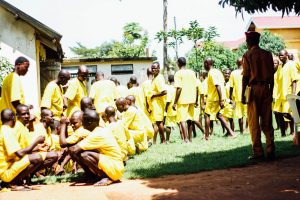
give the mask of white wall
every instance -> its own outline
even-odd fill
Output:
[[[23,77],[21,78],[23,86],[24,93],[26,104],[32,104],[37,109],[39,100],[38,101],[39,94],[38,85],[38,76],[36,58],[36,41],[35,32],[33,28],[21,20],[15,20],[14,16],[10,13],[0,7],[0,55],[8,58],[11,63],[14,64],[16,57],[23,56],[30,60],[30,65],[28,73]]]

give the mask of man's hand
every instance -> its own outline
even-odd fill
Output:
[[[232,103],[232,108],[235,109],[236,108],[236,104],[235,101],[231,101]]]
[[[196,108],[198,107],[198,103],[197,101],[194,105],[195,109]]]
[[[36,139],[37,144],[43,144],[45,140],[45,136],[38,136]]]
[[[172,108],[175,112],[176,110],[177,104],[173,104]]]
[[[224,107],[225,107],[223,101],[221,100],[220,99],[219,104],[222,110]]]
[[[63,105],[63,111],[64,111],[69,107],[67,105]]]
[[[69,120],[66,116],[62,116],[60,122],[62,124],[69,124]]]

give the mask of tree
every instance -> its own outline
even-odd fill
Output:
[[[256,12],[265,12],[270,9],[274,10],[275,11],[280,11],[282,12],[282,16],[285,14],[290,14],[288,13],[295,12],[298,16],[300,13],[300,1],[298,0],[253,0],[249,1],[233,0],[220,0],[219,3],[224,8],[226,4],[235,7],[236,13],[243,13],[243,10],[251,14],[253,14]]]
[[[187,56],[188,64],[189,68],[191,68],[195,71],[201,71],[201,69],[204,69],[204,60],[209,57],[213,59],[214,61],[214,67],[221,69],[226,68],[228,68],[233,69],[235,65],[237,57],[237,55],[229,49],[224,47],[224,46],[213,41],[203,41],[201,47],[201,53],[199,53],[196,58],[196,49],[194,48],[189,52],[188,52]]]
[[[274,35],[274,34],[266,30],[262,32],[260,38],[260,44],[259,42],[260,47],[271,52],[275,55],[278,55],[279,51],[283,49],[285,49],[286,46],[284,40],[280,36]],[[242,56],[247,50],[247,46],[246,43],[244,43],[238,48],[237,53],[238,56]]]
[[[14,67],[13,64],[10,63],[7,58],[1,56],[0,59],[0,87],[2,87],[2,83],[4,79],[9,73],[13,71]]]
[[[114,57],[137,57],[146,56],[145,49],[148,44],[149,40],[147,32],[141,27],[139,23],[132,22],[126,24],[123,28],[123,38],[121,42],[117,41],[105,42],[98,46],[94,48],[88,48],[81,44],[82,43],[77,42],[78,47],[70,47],[71,51],[80,56],[81,57],[97,58]]]

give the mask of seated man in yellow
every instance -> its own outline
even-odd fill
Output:
[[[70,74],[69,72],[65,70],[61,70],[58,75],[57,79],[48,83],[44,91],[44,93],[41,102],[41,109],[45,109],[46,108],[52,111],[55,119],[59,120],[60,118],[63,114],[64,109],[63,98],[63,91],[62,86],[66,85],[70,78]]]
[[[66,114],[69,118],[72,114],[72,113],[78,110],[80,110],[80,102],[83,97],[87,96],[87,91],[86,87],[85,82],[88,76],[89,72],[87,67],[85,66],[80,66],[78,69],[78,77],[71,80],[68,84],[68,88],[64,96],[64,106],[67,110],[66,109]]]
[[[143,109],[144,105],[144,97],[142,88],[140,87],[137,81],[137,78],[134,74],[132,77],[131,75],[129,82],[132,86],[128,91],[128,95],[126,96],[130,95],[134,96],[136,100],[136,106],[141,109]]]
[[[151,84],[151,90],[149,96],[150,100],[149,107],[153,108],[151,109],[146,109],[151,113],[153,121],[155,121],[155,131],[153,139],[153,143],[156,144],[157,133],[159,132],[161,143],[165,143],[164,126],[164,119],[165,103],[167,91],[166,92],[165,82],[164,78],[162,74],[160,74],[160,66],[159,62],[153,62],[151,66],[153,77]]]
[[[98,182],[94,184],[98,186],[108,185],[116,181],[120,180],[124,172],[124,167],[121,150],[117,142],[110,129],[106,128],[102,128],[98,127],[100,118],[97,112],[93,110],[87,110],[83,115],[83,127],[88,130],[92,132],[85,139],[81,141],[77,144],[69,148],[69,151],[73,159],[81,165],[83,169],[90,171],[97,176],[102,179]]]
[[[220,121],[221,123],[225,128],[228,134],[229,135],[234,137],[235,135],[226,121],[220,112],[224,107],[224,93],[225,95],[224,87],[224,83],[225,81],[222,73],[217,69],[213,68],[213,61],[211,58],[207,58],[204,62],[204,66],[206,71],[208,71],[207,86],[207,99],[205,109],[205,139],[208,140],[209,135],[210,117],[211,115],[215,115]]]
[[[116,99],[117,93],[115,92],[117,92],[115,83],[113,81],[104,79],[104,75],[103,72],[101,77],[100,75],[100,80],[94,83],[91,87],[89,97],[93,99],[93,102],[95,106],[98,113],[104,113],[106,107],[109,106],[113,106],[114,104],[114,100]]]
[[[20,57],[16,59],[15,64],[14,71],[12,72],[4,78],[1,93],[0,108],[0,112],[4,109],[8,108],[12,110],[15,114],[16,109],[19,104],[24,104],[25,102],[24,94],[23,90],[20,76],[25,76],[29,68],[30,64],[28,59],[24,57]]]
[[[138,151],[144,151],[149,148],[148,147],[147,136],[146,130],[143,119],[140,113],[137,109],[137,108],[133,106],[129,106],[124,98],[118,98],[116,102],[116,106],[118,110],[121,114],[122,119],[126,128],[128,129],[130,134],[133,138]]]
[[[147,139],[149,140],[153,138],[154,134],[154,129],[151,122],[145,113],[140,108],[135,105],[135,97],[131,95],[130,95],[125,98],[126,99],[126,103],[130,106],[131,106],[135,107],[138,111],[142,118],[142,120],[144,123],[145,129],[146,127]]]
[[[21,148],[18,142],[14,136],[15,116],[12,110],[8,109],[4,109],[1,113],[1,117],[2,125],[0,129],[0,180],[2,180],[2,186],[6,184],[3,183],[9,183],[13,185],[19,185],[23,184],[23,179],[28,176],[36,172],[40,168],[43,163],[42,157],[38,154],[32,154],[33,149],[39,144],[43,143],[45,138],[42,136],[38,137],[35,141],[25,148]],[[25,189],[20,187],[13,188],[14,189]]]
[[[57,162],[58,158],[58,154],[55,150],[55,143],[51,135],[51,130],[50,126],[53,122],[54,121],[53,116],[53,112],[47,109],[43,109],[41,113],[41,117],[40,122],[34,124],[30,134],[32,134],[31,136],[32,140],[36,140],[35,139],[40,136],[43,136],[45,139],[44,143],[38,146],[35,150],[41,154],[45,162],[43,167],[50,167],[55,163]]]
[[[66,117],[62,117],[60,122],[60,131],[59,142],[61,147],[64,148],[72,146],[76,144],[85,138],[89,135],[90,131],[87,130],[83,128],[82,123],[82,118],[83,112],[81,111],[75,111],[72,115],[70,119],[70,124],[74,132],[70,135],[68,132],[67,127],[69,122],[67,118]],[[71,158],[69,154],[68,154],[66,150],[64,153],[63,160],[60,165],[60,167],[56,173],[57,175],[61,175],[65,172],[64,168],[66,164],[70,161]],[[74,171],[77,171],[75,163],[73,167]]]
[[[130,135],[128,131],[129,130],[125,128],[123,121],[119,120],[118,122],[116,119],[116,115],[115,108],[111,106],[110,106],[105,109],[105,118],[109,123],[106,127],[111,129],[114,136],[121,149],[123,161],[125,161],[128,159],[127,155],[133,155],[135,152],[135,147],[133,139]]]
[[[194,71],[190,70],[191,69],[186,69],[186,60],[183,56],[177,59],[177,63],[179,70],[175,73],[174,78],[175,82],[174,85],[176,89],[176,96],[174,101],[173,108],[177,110],[176,121],[180,124],[181,134],[182,138],[184,142],[192,142],[192,130],[194,115],[194,106],[198,104],[198,93],[197,80]]]

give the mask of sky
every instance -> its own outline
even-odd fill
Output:
[[[63,35],[61,42],[66,57],[72,57],[76,56],[70,51],[69,47],[76,46],[77,41],[90,48],[97,46],[106,41],[117,40],[121,40],[122,36],[122,29],[126,23],[133,22],[138,22],[148,33],[150,38],[150,42],[149,46],[150,52],[155,51],[159,61],[162,61],[162,43],[158,43],[158,41],[154,39],[157,32],[163,29],[163,0],[6,0],[6,1]],[[206,28],[210,26],[215,26],[220,36],[217,41],[237,40],[243,37],[246,27],[252,15],[244,13],[243,18],[241,14],[236,14],[234,8],[227,6],[223,8],[217,4],[219,0],[211,0],[207,1],[201,0],[168,0],[168,29],[174,29],[174,17],[176,17],[177,30],[189,26],[189,22],[195,20],[199,22],[200,26]],[[193,47],[193,43],[185,41],[179,48],[179,56],[184,56]],[[280,12],[276,13],[271,11],[266,13],[257,13],[252,16],[281,16]],[[170,55],[175,54],[170,48]]]

